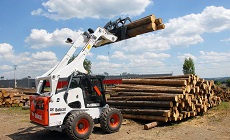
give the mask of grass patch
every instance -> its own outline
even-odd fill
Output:
[[[23,107],[12,107],[8,108],[0,108],[1,112],[0,110],[0,115],[1,113],[10,114],[29,114],[29,110],[25,110],[21,108]]]
[[[230,102],[222,102],[221,104],[213,108],[215,110],[226,110],[230,109]]]

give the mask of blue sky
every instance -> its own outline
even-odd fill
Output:
[[[129,16],[133,21],[146,16],[153,14],[158,18],[162,18],[166,27],[165,29],[138,36],[134,38],[91,50],[91,52],[87,57],[92,63],[92,70],[93,74],[102,74],[107,71],[110,75],[117,75],[124,72],[137,74],[172,73],[176,75],[182,74],[182,66],[185,58],[191,57],[194,61],[197,75],[201,77],[221,77],[230,76],[230,3],[226,0],[203,0],[199,1],[183,0],[131,0],[65,0],[2,0],[0,6],[0,76],[4,76],[7,79],[14,78],[14,72],[13,66],[17,64],[16,78],[23,78],[29,76],[33,77],[40,76],[60,61],[70,46],[64,42],[69,37],[76,41],[79,34],[89,28],[95,29],[99,26],[104,26],[109,20],[113,21],[120,17],[125,17]]]

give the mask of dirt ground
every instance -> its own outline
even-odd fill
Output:
[[[154,139],[159,140],[167,140],[171,139],[184,140],[230,140],[230,103],[226,102],[217,107],[212,108],[206,113],[202,116],[197,116],[180,122],[163,124],[159,126],[149,130],[143,130],[143,126],[144,122],[130,120],[126,120],[127,124],[122,126],[119,132],[111,134],[106,134],[102,131],[100,127],[95,126],[92,134],[89,139],[99,140],[103,139],[116,140],[128,140],[143,139],[150,140]],[[48,130],[30,123],[29,118],[29,110],[24,110],[18,109],[0,108],[0,140],[62,140],[66,140],[69,138],[65,134],[58,132]]]

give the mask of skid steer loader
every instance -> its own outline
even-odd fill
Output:
[[[115,22],[110,22],[103,28],[99,27],[94,31],[91,29],[81,34],[77,40],[73,42],[69,37],[66,42],[72,44],[71,47],[63,58],[59,63],[44,74],[42,76],[36,77],[35,81],[36,85],[36,95],[30,96],[30,119],[32,123],[38,124],[52,130],[61,131],[59,132],[65,131],[71,139],[88,139],[93,130],[94,124],[99,123],[104,131],[108,133],[119,131],[122,121],[122,116],[120,111],[115,108],[111,108],[106,104],[105,93],[102,82],[103,77],[96,75],[88,75],[83,66],[83,62],[90,51],[92,47],[98,47],[106,44],[113,43],[118,39],[117,35],[119,34],[119,38],[125,35],[121,35],[123,31],[122,26],[120,26],[118,31],[117,24],[124,24],[126,20],[120,19]],[[68,86],[59,90],[57,87],[58,81],[65,77],[68,81]],[[75,59],[70,63],[68,63],[70,59],[73,55],[77,48],[78,48],[83,44],[84,44],[82,49]],[[47,82],[50,86],[47,92]]]

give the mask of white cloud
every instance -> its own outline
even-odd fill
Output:
[[[86,57],[93,57],[95,55],[91,52],[89,52]]]
[[[202,13],[200,20],[201,20],[200,23],[201,27],[205,29],[205,32],[219,32],[230,28],[230,9],[227,9],[223,7],[208,6],[210,7],[206,7]]]
[[[161,59],[165,59],[170,57],[170,54],[162,53],[158,53],[160,54],[149,52],[147,52],[143,55],[145,56],[147,56],[145,57],[152,59],[150,58],[155,59],[153,58]]]
[[[138,54],[130,54],[120,51],[116,51],[109,57],[109,61],[105,62],[93,62],[92,65],[93,66],[92,69],[93,73],[100,73],[107,72],[110,74],[120,74],[123,72],[143,74],[144,73],[152,73],[152,71],[155,71],[157,74],[156,69],[160,74],[159,70],[160,68],[164,67],[164,63],[162,61],[165,59],[170,57],[170,55],[165,53],[145,52],[141,52]]]
[[[158,34],[156,34],[165,38],[167,38],[161,41],[164,42],[170,46],[176,46],[189,47],[187,46],[198,44],[203,42],[204,41],[201,35],[205,33],[222,32],[220,31],[229,30],[230,28],[230,9],[227,9],[223,7],[208,6],[200,13],[196,14],[192,14],[177,18],[171,19],[164,25],[167,27]]]
[[[41,51],[43,52],[37,52],[32,54],[31,56],[33,59],[40,60],[56,60],[57,58],[55,54],[55,53],[48,51],[50,52]]]
[[[0,61],[3,61],[13,59],[13,52],[14,54],[13,46],[11,46],[11,45],[6,43],[2,43],[1,45],[0,43]]]
[[[35,49],[44,48],[52,46],[65,46],[69,44],[65,43],[66,39],[68,38],[72,38],[74,42],[74,40],[79,36],[82,31],[74,31],[70,29],[66,28],[64,28],[60,30],[58,29],[57,28],[54,32],[50,33],[43,29],[32,29],[31,32],[30,36],[25,39],[25,41],[30,47]]]
[[[123,72],[136,73],[153,73],[171,71],[164,62],[172,56],[169,53],[171,48],[179,46],[182,47],[190,47],[205,41],[202,37],[203,34],[225,31],[230,29],[230,10],[222,7],[208,6],[201,13],[186,15],[182,17],[174,18],[165,23],[166,27],[164,30],[154,32],[139,36],[125,41],[121,41],[110,45],[113,52],[110,56],[102,55],[94,55],[98,63],[93,62],[92,67],[93,73],[100,73],[107,72],[110,74],[119,74]],[[43,51],[31,53],[27,52],[19,54],[14,54],[13,46],[6,44],[0,44],[0,61],[7,58],[11,64],[16,63],[18,66],[18,74],[25,77],[29,74],[34,74],[30,76],[36,76],[40,75],[57,63],[57,57],[52,51]],[[41,15],[46,14],[49,18],[58,19],[81,18],[88,17],[99,18],[112,17],[120,14],[112,10],[107,12],[103,11],[104,6],[108,6],[108,1],[104,1],[103,2],[103,7],[96,12],[95,9],[96,5],[82,10],[82,14],[78,14],[75,10],[79,10],[79,8],[74,3],[70,0],[64,4],[59,0],[51,0],[43,4],[45,5],[47,11],[40,10],[31,12],[35,15]],[[30,36],[25,39],[25,42],[32,48],[43,48],[53,46],[64,46],[66,38],[69,37],[75,39],[81,31],[74,31],[65,27],[64,29],[56,29],[55,31],[51,32],[41,29],[32,29]],[[199,57],[188,53],[183,54],[177,57],[182,60],[186,57],[190,57],[200,62],[208,63],[224,61],[230,61],[229,52],[207,52],[201,51]],[[146,5],[138,4],[144,8],[152,2],[148,0],[145,1],[135,0],[126,5],[128,11],[129,9],[139,2],[142,3],[146,3]],[[135,15],[136,8],[130,13],[126,12],[125,14]],[[82,5],[90,1],[91,0],[82,1]],[[109,1],[111,3],[119,3],[119,1]],[[85,10],[89,10],[88,14],[84,14]],[[68,6],[67,13],[64,12]],[[90,53],[89,57],[92,57],[92,53]],[[94,10],[95,14],[90,13]],[[224,40],[229,42],[229,39]],[[99,13],[101,9],[103,12]],[[72,10],[72,6],[75,6]]]
[[[120,51],[116,51],[112,54],[111,58],[122,60],[126,59],[128,57],[123,53],[125,52]]]
[[[227,38],[220,41],[225,42],[230,43],[230,38]]]
[[[64,19],[79,18],[88,18],[86,17],[95,18],[112,18],[114,17],[123,15],[124,16],[134,16],[139,15],[144,12],[146,7],[153,3],[151,0],[132,0],[132,3],[128,0],[75,0],[65,0],[67,1],[59,0],[50,0],[46,2],[41,3],[43,4],[45,11],[40,8],[31,12],[32,15],[40,15],[44,16],[48,18],[57,20],[61,19],[66,20]]]
[[[109,57],[107,56],[102,55],[98,55],[96,59],[100,61],[109,61]]]
[[[0,44],[0,70],[1,76],[3,76],[6,78],[13,78],[14,73],[13,66],[16,65],[17,65],[16,76],[18,78],[23,78],[29,76],[27,75],[34,77],[41,75],[46,71],[48,70],[58,63],[58,59],[54,53],[49,51],[47,52],[45,51],[32,53],[30,52],[25,52],[17,54],[14,53],[13,46],[9,45],[11,44],[4,43],[2,44]]]
[[[208,52],[200,51],[201,56],[200,57],[201,61],[202,60],[201,62],[213,64],[211,63],[219,63],[220,61],[220,65],[222,62],[230,62],[230,53],[228,52],[220,52],[222,53],[212,51]]]
[[[13,67],[9,65],[1,65],[0,68],[0,70],[13,70]]]
[[[118,69],[119,69],[123,66],[125,65],[121,64],[108,62],[92,62],[92,72],[95,74],[101,74],[105,72],[108,72],[110,74],[118,74]]]
[[[195,14],[186,15],[182,17],[170,19],[169,21],[165,23],[165,29],[158,31],[138,36],[135,37],[128,40],[118,42],[114,44],[111,44],[111,48],[117,51],[124,51],[123,57],[127,53],[139,52],[146,51],[152,51],[159,52],[168,50],[172,47],[186,47],[193,46],[200,43],[204,42],[202,36],[204,33],[208,33],[219,32],[230,29],[230,10],[222,7],[209,6],[204,9],[201,13]]]
[[[93,62],[92,65],[92,72],[95,74],[103,74],[103,72],[108,72],[110,76],[111,75],[118,75],[124,72],[131,73],[139,74],[158,73],[168,73],[172,72],[164,67],[164,63],[157,60],[151,59],[152,60],[146,59],[134,59],[136,60],[131,59],[130,61],[114,62]]]
[[[181,62],[184,62],[185,58],[189,59],[187,58],[192,58],[194,62],[195,61],[197,60],[197,57],[189,53],[186,53],[177,57],[179,58]]]
[[[111,48],[115,50],[118,50],[132,53],[135,52],[141,52],[152,51],[157,52],[167,50],[171,48],[167,42],[167,38],[164,37],[160,35],[156,34],[145,34],[147,35],[143,35],[137,36],[133,38],[126,40],[122,41],[112,44],[111,43]]]

